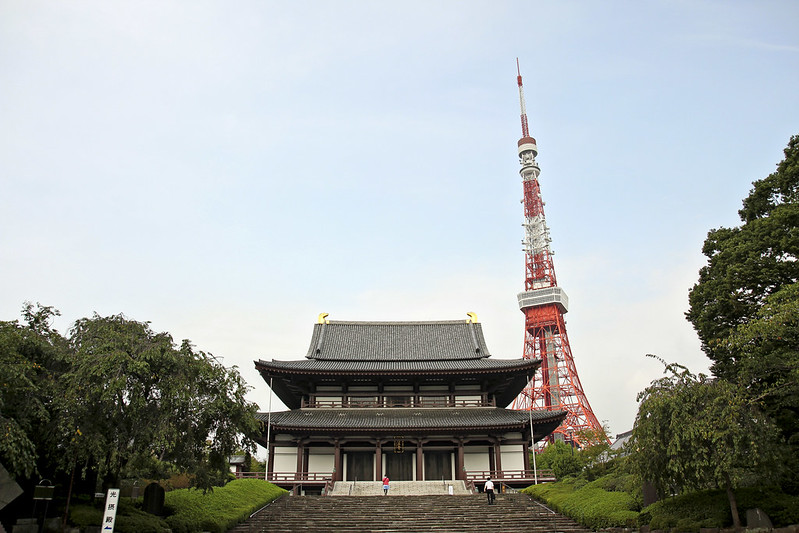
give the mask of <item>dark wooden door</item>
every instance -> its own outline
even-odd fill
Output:
[[[374,460],[375,454],[371,452],[346,452],[347,466],[347,481],[374,481]]]
[[[424,451],[424,474],[425,480],[448,480],[452,479],[451,457],[451,452],[441,451]]]
[[[385,473],[391,480],[402,481],[412,481],[414,468],[413,454],[409,452],[397,453],[388,452],[385,456],[386,458],[386,466]]]

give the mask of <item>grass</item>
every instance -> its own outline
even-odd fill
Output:
[[[174,533],[192,533],[198,531],[209,531],[213,533],[223,533],[244,520],[253,512],[287,492],[283,489],[265,481],[253,479],[239,479],[204,494],[200,491],[188,489],[177,490],[166,493],[165,504],[173,513],[165,519]]]
[[[593,529],[613,527],[632,527],[637,524],[640,506],[640,502],[631,494],[625,491],[607,490],[608,486],[615,480],[614,476],[605,476],[592,482],[586,483],[574,478],[555,483],[550,483],[531,486],[521,491],[543,501],[555,510],[572,518],[582,524]]]
[[[579,478],[567,478],[560,482],[535,485],[522,490],[526,493],[545,502],[548,506],[588,527],[595,529],[614,527],[638,527],[647,525],[653,530],[685,532],[697,532],[704,527],[726,528],[731,526],[732,520],[726,493],[722,490],[706,490],[687,493],[659,501],[645,508],[641,508],[641,492],[632,476],[614,473],[602,477],[592,482]],[[799,523],[799,497],[786,494],[776,487],[753,487],[735,490],[739,512],[744,522],[746,509],[761,508],[769,517],[776,528]]]
[[[215,533],[223,533],[249,517],[253,512],[288,492],[264,480],[249,479],[234,480],[207,493],[192,489],[181,489],[170,491],[165,494],[165,510],[168,516],[160,517],[149,514],[140,509],[142,498],[133,503],[127,499],[121,499],[115,525],[115,531],[119,533],[163,533],[170,530],[174,533],[194,533],[204,531]],[[95,505],[74,505],[70,510],[70,523],[81,528],[100,525],[103,514],[102,508]]]

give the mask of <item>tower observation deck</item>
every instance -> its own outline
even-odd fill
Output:
[[[565,420],[550,436],[550,440],[565,440],[580,446],[606,439],[601,426],[590,406],[579,379],[570,348],[563,315],[568,311],[568,296],[557,284],[550,242],[549,229],[545,221],[544,205],[538,180],[540,169],[535,159],[538,154],[537,141],[529,135],[522,82],[517,60],[517,78],[521,110],[522,138],[517,142],[523,187],[524,229],[523,250],[525,254],[525,274],[524,291],[518,294],[519,307],[525,316],[524,358],[541,360],[540,372],[536,373],[525,388],[513,402],[511,408],[521,410],[566,410],[568,414]]]

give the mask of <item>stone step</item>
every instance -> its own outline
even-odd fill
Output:
[[[496,504],[489,507],[483,495],[450,496],[440,495],[391,497],[358,496],[342,497],[298,496],[285,496],[246,522],[231,530],[235,533],[325,531],[346,533],[367,531],[386,533],[392,532],[429,531],[439,533],[470,531],[507,531],[585,533],[589,531],[567,518],[553,513],[524,494],[498,494]]]
[[[467,489],[463,480],[449,480],[445,481],[391,481],[388,496],[435,495],[448,495],[451,489],[453,495],[468,495],[472,492]],[[372,481],[358,481],[354,482],[340,481],[334,484],[330,496],[384,496],[382,482]]]

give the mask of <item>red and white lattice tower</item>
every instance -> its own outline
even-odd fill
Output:
[[[512,404],[512,409],[565,410],[569,413],[564,421],[553,433],[549,440],[567,440],[581,446],[605,439],[601,425],[592,411],[579,379],[570,348],[563,315],[567,312],[568,299],[563,289],[557,286],[549,235],[538,179],[540,169],[535,159],[538,154],[536,140],[529,135],[522,81],[517,62],[517,74],[521,111],[522,137],[518,142],[518,151],[521,167],[520,173],[523,181],[524,229],[523,249],[525,253],[525,290],[518,295],[519,306],[525,317],[525,335],[523,358],[542,360],[540,369]]]

